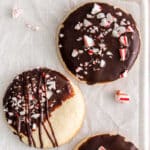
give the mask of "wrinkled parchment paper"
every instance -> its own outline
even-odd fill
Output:
[[[140,83],[139,72],[142,61],[139,57],[129,74],[127,78],[123,79],[107,84],[95,86],[88,86],[84,84],[81,84],[74,80],[64,69],[57,56],[56,49],[56,34],[58,25],[60,24],[66,14],[75,6],[81,3],[81,0],[15,0],[1,0],[0,3],[0,150],[25,150],[32,149],[24,144],[14,135],[12,133],[8,127],[3,114],[2,101],[3,96],[8,85],[17,74],[29,69],[40,66],[43,67],[48,67],[59,71],[75,82],[81,89],[85,98],[86,108],[86,115],[82,129],[80,131],[74,139],[69,143],[59,148],[55,148],[58,150],[71,150],[83,137],[99,133],[118,133],[125,136],[139,146],[138,136],[139,138],[139,101]],[[132,1],[120,0],[110,0],[109,2],[130,12],[134,17],[140,29],[140,3]],[[118,88],[128,93],[131,97],[131,102],[128,104],[121,104],[114,101],[114,93]],[[12,8],[16,5],[24,11],[22,16],[17,19],[12,19],[11,14]],[[32,25],[40,27],[40,30],[36,32],[29,29],[24,25],[29,22]]]

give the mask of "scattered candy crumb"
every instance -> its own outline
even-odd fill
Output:
[[[117,90],[115,94],[115,99],[116,101],[121,103],[125,103],[130,101],[130,99],[129,95],[119,90]]]

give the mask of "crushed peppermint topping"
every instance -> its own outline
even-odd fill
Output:
[[[105,60],[102,59],[100,62],[100,66],[101,68],[105,67],[106,63]]]
[[[101,146],[97,149],[100,150],[106,150],[104,146]]]
[[[86,35],[84,35],[84,43],[85,47],[91,47],[95,45],[94,40],[90,37]]]
[[[73,40],[77,43],[76,46],[71,51],[70,55],[76,60],[77,64],[73,71],[76,72],[76,76],[80,79],[84,78],[84,77],[88,72],[90,70],[96,71],[105,69],[103,68],[107,66],[110,64],[106,62],[109,61],[113,61],[113,58],[115,54],[116,49],[118,53],[117,55],[120,55],[120,61],[125,61],[127,56],[128,58],[127,51],[129,49],[130,43],[130,39],[134,37],[133,36],[132,34],[127,34],[129,31],[130,33],[134,32],[134,24],[132,23],[132,19],[126,17],[125,13],[118,9],[114,9],[114,11],[110,10],[105,11],[103,7],[104,4],[100,5],[99,3],[94,3],[92,9],[86,14],[83,15],[86,17],[77,20],[74,26],[73,30],[76,30],[80,32],[74,32],[76,33]],[[119,76],[121,77],[125,77],[127,73],[126,70],[124,73]],[[113,43],[109,43],[109,39],[111,42],[115,41],[113,46]]]
[[[97,19],[100,19],[105,17],[105,14],[103,13],[98,13],[97,15]]]
[[[80,30],[82,28],[83,24],[84,23],[78,22],[75,26],[75,30]]]
[[[120,43],[124,46],[128,46],[128,39],[126,35],[120,36],[120,40],[119,38]]]
[[[86,14],[88,15],[86,17],[90,19],[93,18],[94,18],[94,16],[90,14]]]
[[[86,27],[88,27],[92,25],[92,24],[89,20],[85,19],[84,18],[83,25]]]
[[[116,15],[121,16],[123,15],[122,12],[116,12]]]
[[[77,73],[83,70],[83,68],[81,67],[77,67],[76,70]]]
[[[126,28],[123,26],[119,26],[118,24],[114,24],[116,25],[112,32],[112,36],[117,38],[121,36],[121,34],[125,33],[126,32]]]
[[[72,53],[72,57],[77,57],[78,55],[78,50],[76,49],[74,49]]]
[[[93,14],[93,15],[98,13],[102,11],[102,10],[101,6],[95,3],[92,9],[91,14]]]
[[[19,8],[15,6],[12,11],[12,17],[16,19],[20,17],[23,13],[23,9]]]

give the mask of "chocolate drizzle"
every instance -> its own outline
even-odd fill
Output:
[[[105,134],[103,135],[99,135],[92,137],[88,139],[83,143],[79,146],[78,150],[138,150],[135,145],[130,142],[125,141],[125,138],[119,135],[113,135]]]
[[[59,73],[55,71],[50,70],[46,68],[42,68],[38,69],[35,69],[31,71],[24,72],[16,77],[10,85],[7,91],[3,100],[4,110],[5,111],[7,120],[10,126],[15,129],[16,133],[19,137],[21,141],[22,139],[22,134],[28,137],[28,144],[31,146],[37,147],[36,142],[36,141],[33,136],[34,131],[38,128],[38,132],[40,144],[40,147],[43,148],[44,144],[42,136],[42,128],[44,130],[53,146],[53,147],[57,147],[58,145],[57,137],[56,137],[51,123],[50,120],[51,113],[56,109],[62,105],[62,102],[73,96],[74,94],[73,88],[67,79]],[[45,124],[46,121],[48,125],[51,132],[49,134],[49,132]]]
[[[126,13],[120,9],[110,5],[103,3],[95,3],[91,2],[83,5],[70,14],[66,19],[61,26],[59,33],[59,38],[58,43],[61,55],[63,60],[67,67],[76,77],[82,81],[85,81],[89,84],[95,84],[95,83],[112,81],[120,78],[120,75],[131,68],[135,61],[138,55],[140,46],[140,42],[138,30],[137,30],[135,21],[131,15]]]

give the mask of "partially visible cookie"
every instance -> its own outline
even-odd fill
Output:
[[[83,5],[77,8],[66,17],[64,21],[60,26],[58,38],[58,46],[59,52],[63,62],[67,68],[75,77],[81,81],[87,82],[88,84],[92,84],[108,82],[127,76],[128,71],[130,70],[134,63],[139,53],[140,47],[140,42],[139,33],[137,29],[136,24],[132,16],[120,9],[105,3],[95,2],[91,2]]]
[[[96,135],[92,137],[87,138],[82,141],[78,144],[74,150],[138,150],[134,144],[125,140],[125,138],[119,135],[101,134],[103,135]]]
[[[58,72],[45,68],[39,68],[41,69],[36,69],[29,71],[24,72],[16,77],[12,82],[8,88],[4,97],[3,102],[5,115],[8,123],[13,132],[20,138],[20,140],[29,145],[39,148],[57,147],[67,142],[74,137],[81,127],[84,118],[85,108],[83,98],[81,93],[79,89],[68,80],[68,79]]]

